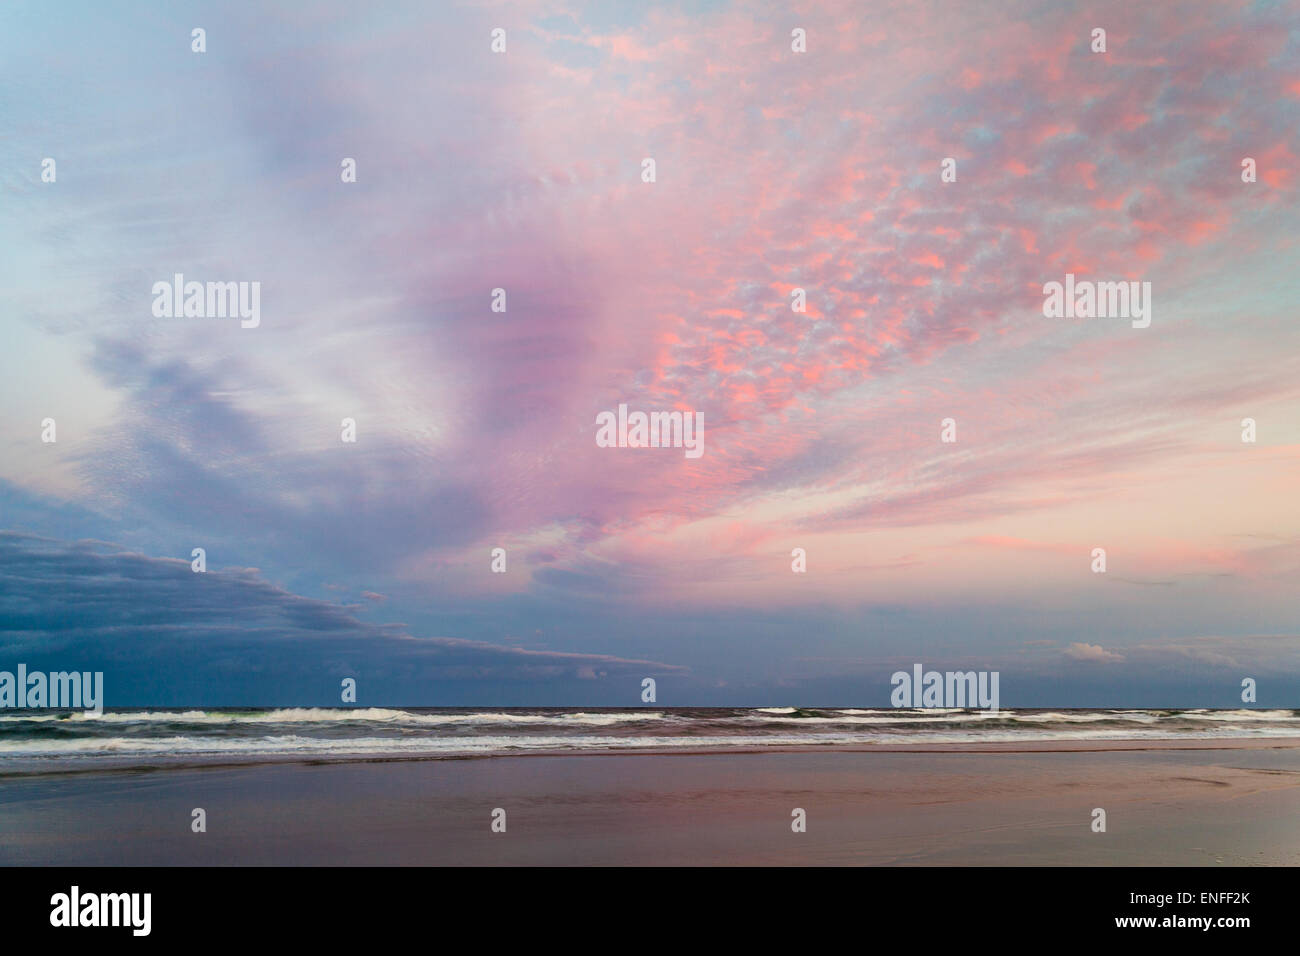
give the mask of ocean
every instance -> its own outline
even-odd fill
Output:
[[[0,712],[0,865],[993,865],[1296,865],[1300,859],[1300,712],[1292,710],[903,710],[837,707],[579,709],[353,708],[116,709],[102,713]],[[1093,830],[1098,807],[1108,814],[1105,834]],[[792,813],[806,818],[806,832],[792,831]]]
[[[55,770],[296,759],[448,758],[533,753],[614,752],[721,752],[816,748],[917,749],[998,744],[1006,745],[1135,741],[1218,741],[1300,737],[1300,710],[1003,710],[998,712],[942,709],[907,710],[826,707],[583,709],[559,708],[350,708],[114,709],[97,716],[80,712],[14,711],[0,715],[0,773],[8,775]]]

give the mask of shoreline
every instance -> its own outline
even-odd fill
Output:
[[[0,781],[105,774],[144,774],[191,770],[210,770],[289,766],[318,766],[478,761],[505,758],[551,758],[757,756],[768,754],[862,754],[929,755],[978,754],[997,755],[1141,753],[1285,750],[1300,749],[1300,737],[1242,738],[1193,738],[1050,741],[944,743],[904,745],[805,744],[776,746],[601,748],[579,750],[547,749],[483,752],[408,754],[363,753],[328,755],[302,754],[269,754],[253,756],[180,755],[143,762],[140,758],[70,755],[25,758],[9,757],[7,761],[31,760],[34,768],[9,769],[0,761]]]
[[[926,752],[803,748],[791,751],[521,754],[534,760],[434,759],[283,761],[164,768],[170,772],[102,772],[13,776],[0,785],[0,865],[156,866],[515,865],[722,865],[957,865],[1186,866],[1300,864],[1300,747],[1256,742],[1243,746],[1107,747],[1103,749]],[[807,811],[807,831],[791,832],[792,807]],[[508,814],[508,832],[492,832],[491,822],[498,807]],[[206,811],[206,831],[191,832],[193,809]],[[1096,808],[1106,810],[1106,832],[1091,829]]]

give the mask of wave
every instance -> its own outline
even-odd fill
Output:
[[[554,723],[603,726],[629,722],[641,722],[665,719],[662,712],[593,713],[579,711],[551,714],[528,714],[496,712],[481,712],[432,714],[382,708],[283,708],[266,711],[156,711],[88,713],[79,711],[61,714],[32,714],[0,716],[0,722],[143,723],[206,724],[218,725],[271,723],[276,724],[305,723],[328,724],[340,722],[370,722],[424,725],[486,724],[543,724]]]
[[[80,764],[188,757],[202,761],[240,759],[482,755],[542,751],[681,749],[760,749],[773,747],[966,745],[987,743],[1153,741],[1300,738],[1300,710],[1004,710],[772,707],[586,711],[536,708],[515,710],[439,710],[356,707],[314,708],[110,711],[100,715],[64,712],[25,712],[0,715],[0,758],[7,758],[0,771],[27,774],[26,764],[63,760]]]
[[[1184,719],[1235,722],[1259,720],[1300,720],[1300,711],[1284,710],[1243,710],[1229,711],[1191,711],[1173,712],[1174,716]]]
[[[1247,730],[1207,730],[1193,734],[1156,730],[1052,730],[984,732],[927,732],[911,735],[860,733],[671,736],[662,734],[637,737],[610,736],[496,735],[473,737],[382,737],[326,738],[293,734],[243,738],[218,738],[181,735],[154,738],[132,737],[81,738],[68,740],[0,740],[0,755],[34,757],[89,756],[226,756],[431,755],[505,753],[535,750],[569,751],[578,750],[699,749],[869,745],[1049,742],[1104,740],[1198,740],[1295,737],[1293,729],[1273,727]]]

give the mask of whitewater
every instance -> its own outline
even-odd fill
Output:
[[[36,711],[8,712],[0,717],[0,774],[19,774],[52,769],[88,769],[103,761],[113,765],[158,767],[178,762],[220,763],[272,759],[388,759],[488,756],[526,753],[749,750],[778,748],[940,746],[1066,742],[1263,740],[1300,737],[1300,710],[1002,710],[807,708],[789,706],[754,708],[571,709],[557,708],[265,708],[109,710],[102,713]]]

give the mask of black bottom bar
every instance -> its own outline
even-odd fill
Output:
[[[1208,868],[1065,869],[1059,868],[811,869],[575,869],[544,873],[529,869],[307,868],[49,868],[0,870],[0,903],[7,945],[25,939],[155,941],[179,944],[271,942],[339,944],[354,939],[371,945],[389,938],[498,943],[511,934],[618,947],[617,941],[671,944],[688,924],[727,940],[729,949],[747,938],[772,945],[774,926],[814,940],[842,934],[872,945],[894,941],[910,945],[950,940],[975,945],[1060,938],[1186,941],[1194,936],[1228,946],[1261,929],[1275,935],[1291,924],[1294,872],[1286,869]],[[118,921],[118,926],[51,925],[53,920],[70,924],[74,885],[79,906],[76,920]],[[148,894],[148,936],[135,934],[145,926],[144,896],[104,898],[103,894]]]

